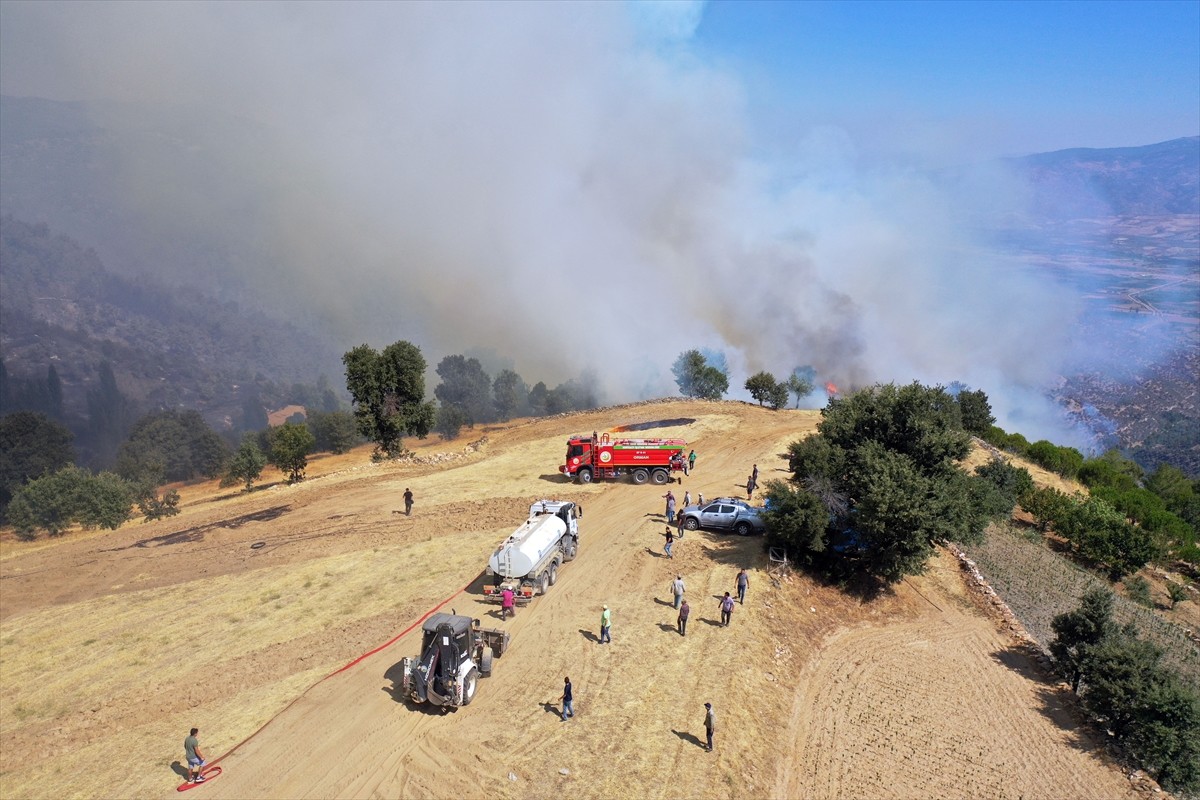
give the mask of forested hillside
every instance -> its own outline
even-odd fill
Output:
[[[122,392],[139,409],[195,408],[218,427],[236,422],[248,395],[270,394],[270,385],[312,384],[325,372],[340,387],[338,358],[313,337],[234,302],[220,302],[190,290],[169,287],[149,278],[133,279],[111,273],[93,251],[42,226],[7,217],[0,219],[0,340],[6,376],[5,411],[22,407],[61,415],[71,427],[88,413],[88,391],[100,389],[101,364],[111,364]],[[40,407],[52,402],[44,388],[51,366],[57,382],[60,408]]]

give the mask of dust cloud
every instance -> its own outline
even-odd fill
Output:
[[[745,87],[732,67],[706,62],[690,43],[703,6],[600,3],[4,3],[1,54],[3,93],[92,103],[109,129],[136,127],[150,108],[179,156],[126,155],[118,197],[148,229],[177,241],[202,242],[212,256],[201,271],[215,286],[232,280],[271,294],[280,307],[296,308],[346,346],[410,339],[431,359],[480,345],[510,357],[527,380],[553,382],[592,367],[612,402],[675,392],[668,366],[681,351],[698,346],[726,354],[736,397],[747,375],[762,368],[784,377],[801,364],[844,388],[881,381],[963,382],[987,390],[1002,424],[1020,417],[1027,436],[1054,414],[1037,389],[1051,380],[1069,343],[1073,305],[1054,284],[978,245],[971,232],[979,218],[1020,199],[1002,175],[979,173],[950,191],[916,170],[863,157],[845,132],[823,124],[819,108],[794,115],[809,122],[766,156],[754,145]]]

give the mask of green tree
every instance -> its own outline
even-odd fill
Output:
[[[715,400],[720,399],[728,390],[728,376],[716,367],[709,365],[701,351],[693,349],[680,354],[672,366],[672,372],[682,395],[691,398]]]
[[[393,458],[402,452],[402,436],[407,434],[425,438],[433,427],[436,411],[433,403],[424,401],[426,362],[417,346],[405,341],[400,341],[388,346],[380,354],[364,343],[343,355],[346,371],[347,387],[353,399],[355,419],[360,433],[377,445],[377,454]]]
[[[75,455],[72,445],[72,434],[65,427],[42,414],[30,412],[17,412],[0,417],[0,514],[5,509],[16,491],[30,480],[55,471],[73,462]]]
[[[970,438],[961,428],[954,400],[941,387],[931,388],[915,383],[901,387],[891,384],[870,387],[833,401],[823,410],[818,430],[834,446],[850,451],[866,441],[876,441],[885,448],[908,457],[920,472],[927,475],[946,474],[957,469],[957,464],[970,452]]]
[[[1138,575],[1132,577],[1125,581],[1125,588],[1127,596],[1136,603],[1147,608],[1153,608],[1154,605],[1151,594],[1151,588],[1149,582],[1142,576]]]
[[[778,382],[770,372],[761,371],[747,378],[744,386],[754,400],[758,401],[760,406],[770,399],[778,386]]]
[[[175,516],[180,513],[179,504],[181,499],[179,492],[175,489],[171,489],[160,495],[154,485],[143,485],[136,490],[136,503],[143,516],[143,522],[146,523],[169,517]]]
[[[444,440],[451,440],[458,437],[462,429],[467,423],[466,412],[458,406],[450,405],[441,405],[438,409],[434,430]]]
[[[494,419],[491,397],[492,382],[478,360],[460,355],[453,355],[444,357],[435,370],[442,381],[434,390],[435,396],[444,407],[451,406],[461,409],[468,427]]]
[[[814,556],[825,551],[828,542],[829,526],[829,514],[822,502],[813,492],[778,481],[769,481],[764,488],[769,506],[764,513],[770,542],[785,547],[796,559],[811,561]]]
[[[44,530],[52,536],[57,536],[75,522],[90,528],[99,527],[115,529],[130,518],[133,495],[132,487],[125,481],[110,473],[94,475],[78,467],[69,466],[31,481],[17,492],[9,506],[9,518],[21,538],[30,539],[35,538],[38,530]]]
[[[1110,590],[1098,587],[1089,590],[1082,595],[1079,609],[1056,616],[1050,624],[1056,636],[1049,646],[1059,674],[1071,683],[1073,691],[1078,692],[1080,682],[1085,678],[1089,665],[1090,652],[1118,629],[1113,614],[1114,599]]]
[[[1074,448],[1057,446],[1046,440],[1040,440],[1028,446],[1024,455],[1035,463],[1062,476],[1070,478],[1076,477],[1083,464],[1083,454]]]
[[[970,391],[963,390],[958,393],[956,399],[963,428],[967,432],[977,436],[984,437],[995,423],[995,418],[992,413],[988,397],[982,390]]]
[[[245,492],[250,492],[254,481],[259,478],[268,461],[267,457],[260,448],[253,434],[248,434],[243,437],[242,442],[230,461],[228,469],[220,484],[223,488],[241,483]]]
[[[305,424],[287,422],[271,430],[269,437],[270,445],[270,459],[273,464],[286,474],[289,483],[295,483],[303,480],[307,462],[307,457],[315,444],[315,438]]]
[[[1003,515],[1009,516],[1018,500],[1034,488],[1032,477],[1026,469],[1014,466],[1001,458],[993,458],[987,463],[977,467],[974,474],[996,488],[1004,504]],[[992,511],[999,511],[998,507]]]
[[[795,396],[795,408],[799,407],[800,402],[814,392],[814,386],[815,371],[810,367],[797,367],[788,378],[786,382],[787,389]]]
[[[530,413],[534,416],[545,416],[548,412],[548,402],[549,390],[544,382],[539,381],[531,389],[529,393],[528,402],[530,409]]]
[[[1122,457],[1117,450],[1111,449],[1098,458],[1085,459],[1077,474],[1078,479],[1090,489],[1104,487],[1123,493],[1137,488],[1143,477],[1143,471],[1136,463]]]
[[[499,421],[507,421],[519,415],[526,409],[528,402],[529,388],[515,371],[508,369],[504,369],[496,376],[492,388],[494,405]]]
[[[1061,521],[1068,518],[1073,511],[1078,501],[1064,493],[1049,487],[1034,487],[1020,496],[1019,501],[1022,508],[1032,516],[1040,528],[1045,531],[1053,527],[1057,528]]]
[[[340,410],[326,411],[314,411],[309,412],[307,423],[316,440],[315,450],[319,452],[329,452],[337,454],[346,453],[362,440],[358,434],[354,416],[349,412]]]
[[[118,451],[116,470],[123,477],[136,484],[151,483],[157,486],[164,483],[191,480],[199,477],[214,478],[223,475],[228,449],[221,437],[208,426],[199,412],[192,410],[169,410],[150,413],[139,419]]]

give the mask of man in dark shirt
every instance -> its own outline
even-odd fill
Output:
[[[682,636],[686,636],[686,627],[688,618],[690,614],[690,607],[685,599],[680,606],[678,617],[678,629],[681,635]]]
[[[410,488],[406,488],[403,497],[405,505],[405,512],[406,516],[410,516],[414,500],[414,496]]]
[[[562,705],[562,713],[561,717],[563,721],[567,721],[568,717],[573,717],[573,699],[572,686],[569,677],[564,678],[564,692],[561,699]]]

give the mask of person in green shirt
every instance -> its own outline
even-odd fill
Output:
[[[189,771],[188,783],[200,783],[206,781],[201,772],[202,768],[207,764],[200,749],[197,735],[199,728],[192,728],[189,735],[184,740],[185,755]]]
[[[601,617],[601,629],[599,643],[611,643],[610,627],[611,625],[611,613],[607,605],[604,605]]]

